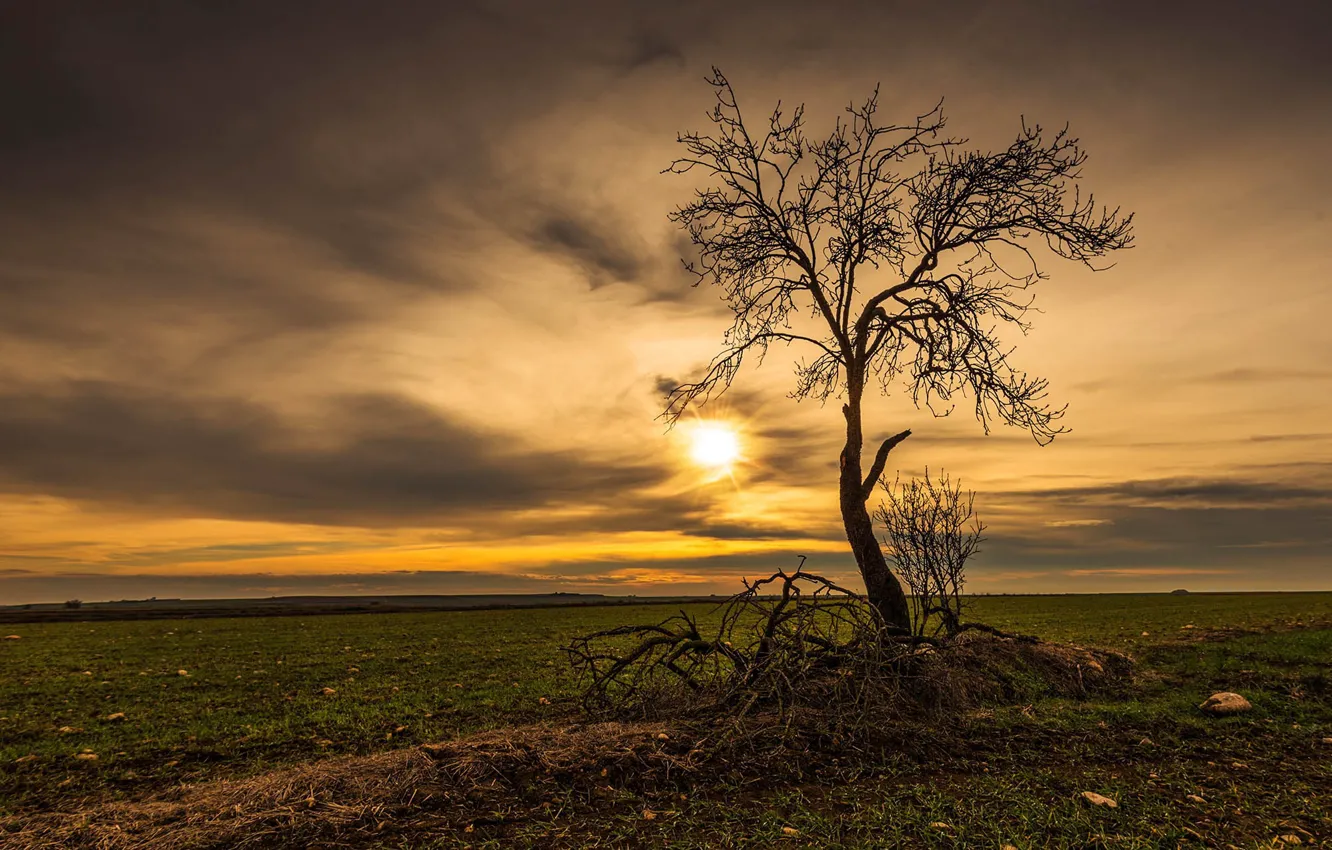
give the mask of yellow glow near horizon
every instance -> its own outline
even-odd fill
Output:
[[[740,456],[740,445],[738,435],[734,429],[719,423],[710,423],[697,426],[691,436],[691,455],[694,461],[702,466],[714,469],[728,469]]]

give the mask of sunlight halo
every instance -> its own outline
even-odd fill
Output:
[[[691,456],[696,463],[707,468],[718,469],[728,468],[740,458],[740,445],[738,435],[734,429],[719,423],[709,423],[696,426],[691,436]]]

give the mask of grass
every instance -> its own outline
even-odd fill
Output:
[[[777,787],[736,783],[671,790],[658,798],[624,790],[594,803],[572,792],[525,816],[461,831],[419,833],[407,822],[382,834],[383,846],[473,846],[886,847],[1115,846],[1119,847],[1252,846],[1291,834],[1308,843],[1332,839],[1332,747],[1320,742],[1332,733],[1332,594],[1229,595],[978,598],[971,616],[1002,628],[1128,651],[1141,661],[1141,684],[1129,697],[1096,701],[1044,700],[1029,706],[996,706],[971,720],[960,740],[923,761],[903,755]],[[7,628],[22,639],[0,643],[0,815],[72,809],[155,792],[181,783],[248,775],[336,754],[368,754],[482,729],[571,716],[575,689],[558,646],[573,635],[627,621],[662,619],[676,609],[643,607],[21,625]],[[1256,705],[1252,714],[1220,720],[1201,717],[1194,706],[1210,692],[1240,690]],[[1115,810],[1089,806],[1077,795],[1088,789],[1119,801]]]

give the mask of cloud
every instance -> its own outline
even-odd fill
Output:
[[[1226,384],[1242,384],[1296,381],[1302,383],[1332,380],[1332,371],[1312,369],[1274,369],[1252,368],[1236,368],[1223,371],[1210,373],[1197,377],[1196,380]]]
[[[1112,524],[1112,521],[1107,519],[1073,519],[1071,520],[1063,520],[1047,521],[1043,524],[1048,527],[1057,528],[1067,528],[1090,527]]]
[[[0,397],[0,485],[10,492],[48,494],[76,500],[145,507],[159,514],[355,526],[426,525],[496,510],[516,511],[573,502],[604,505],[609,514],[633,509],[641,490],[666,480],[667,469],[641,460],[617,461],[524,447],[509,436],[476,431],[419,402],[391,394],[364,394],[328,399],[316,426],[283,418],[266,408],[240,399],[190,398],[147,393],[117,384],[75,382],[55,389]]]
[[[687,536],[702,537],[721,540],[805,540],[820,537],[806,529],[797,529],[754,523],[709,523],[693,527],[682,528],[682,532]]]
[[[574,260],[588,276],[594,288],[617,282],[636,282],[643,273],[643,260],[641,256],[615,240],[608,233],[595,230],[588,223],[569,217],[554,216],[545,220],[532,235],[532,240],[537,247],[563,254]]]
[[[990,569],[1041,569],[1049,574],[1081,578],[1183,575],[1235,575],[1251,581],[1262,575],[1264,586],[1281,586],[1281,581],[1316,587],[1332,573],[1332,562],[1327,553],[1327,541],[1332,535],[1332,490],[1256,479],[1168,479],[1128,481],[1021,493],[983,493],[987,502],[1001,507],[1000,520],[991,522],[978,561]],[[1256,553],[1279,550],[1281,561],[1260,560]],[[1076,516],[1059,519],[1043,519],[1053,511]]]
[[[1051,488],[1025,495],[1029,499],[1075,505],[1123,505],[1166,508],[1243,508],[1266,509],[1304,504],[1332,507],[1332,490],[1320,486],[1235,478],[1195,478],[1181,477],[1133,480],[1081,487]]]
[[[1076,577],[1097,576],[1134,577],[1202,576],[1235,575],[1239,570],[1167,567],[1130,567],[1122,568],[1078,569],[1065,571],[1065,575]]]
[[[111,573],[83,570],[20,574],[0,573],[0,597],[17,603],[63,599],[76,592],[85,601],[144,598],[239,598],[281,595],[417,595],[471,593],[544,593],[564,591],[616,594],[666,595],[719,593],[728,595],[742,589],[740,578],[767,576],[780,566],[793,566],[796,554],[768,553],[667,560],[647,565],[628,564],[619,560],[585,560],[542,566],[518,564],[512,570],[398,570],[371,572],[337,572],[214,574]],[[814,558],[821,574],[845,581],[846,556]]]

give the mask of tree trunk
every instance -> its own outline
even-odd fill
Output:
[[[853,391],[843,411],[847,421],[847,439],[840,460],[839,500],[845,530],[864,583],[869,601],[879,612],[887,625],[909,632],[911,627],[909,605],[900,583],[891,571],[880,547],[867,506],[867,501],[874,481],[868,489],[863,477],[861,461],[863,442],[859,394]],[[909,431],[886,443],[881,453],[886,456],[886,452]],[[873,464],[881,470],[881,462]]]

